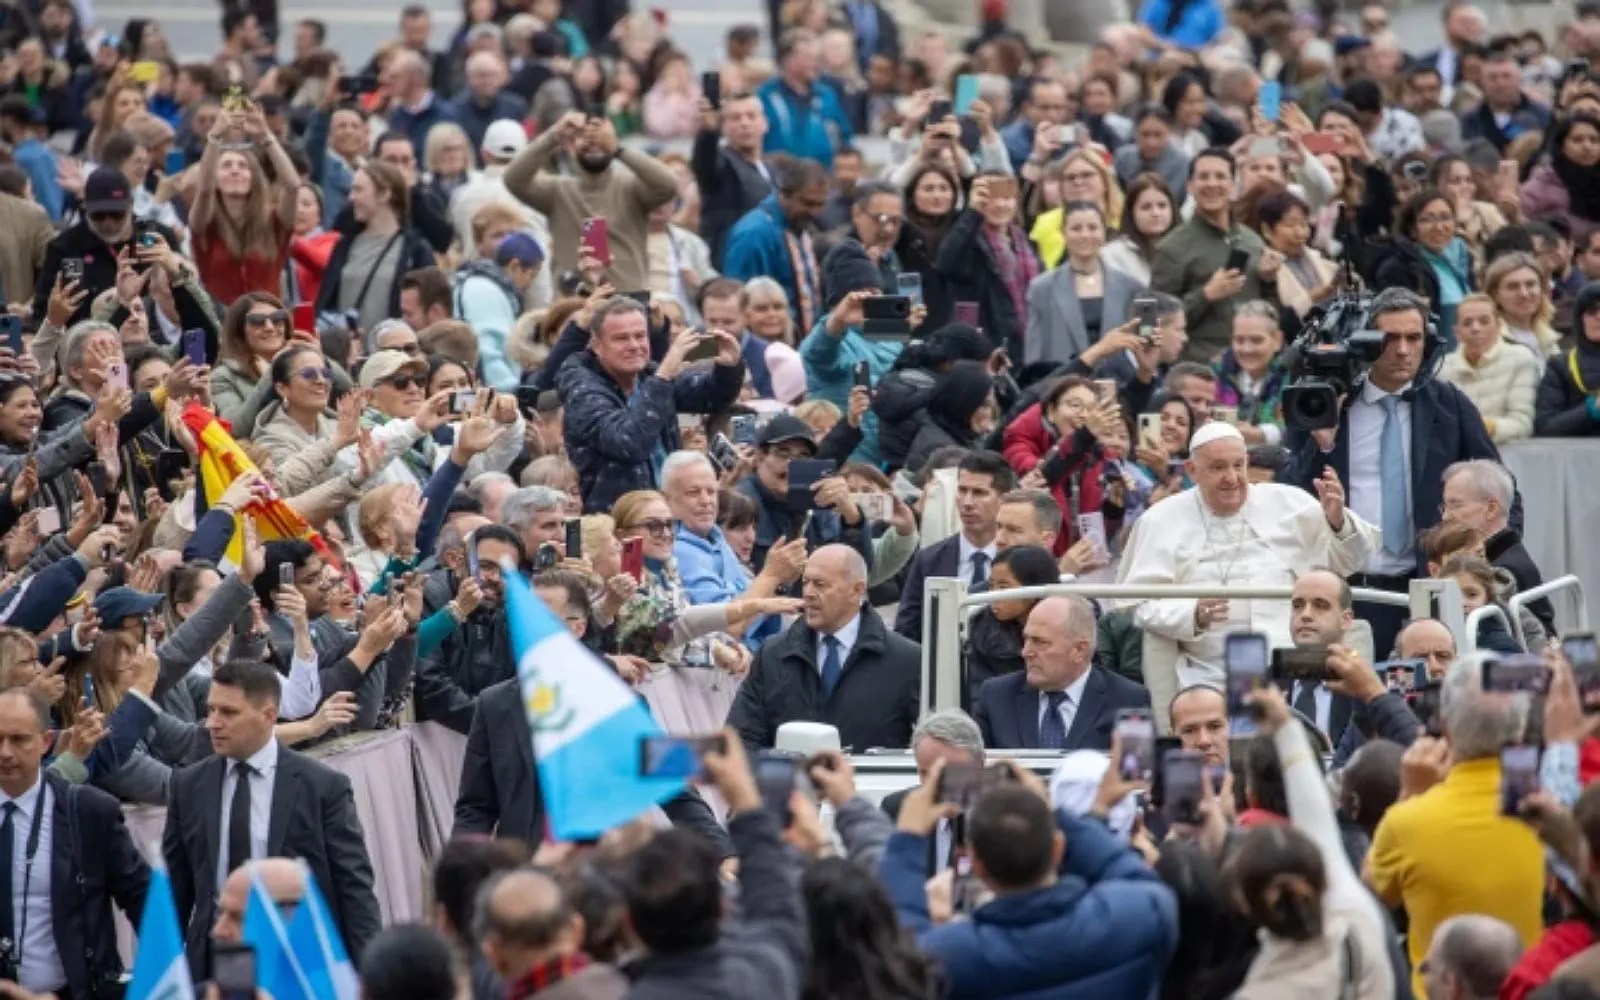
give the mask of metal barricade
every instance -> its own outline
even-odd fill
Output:
[[[1514,616],[1508,615],[1505,609],[1498,605],[1491,603],[1476,609],[1466,616],[1464,623],[1465,636],[1460,638],[1457,644],[1458,655],[1463,656],[1475,652],[1477,648],[1476,637],[1482,622],[1490,617],[1498,617],[1507,626],[1508,632],[1512,632],[1511,625]],[[1521,644],[1521,630],[1517,629],[1514,633]]]
[[[1507,602],[1509,625],[1521,646],[1527,647],[1521,624],[1521,613],[1527,605],[1534,601],[1562,591],[1575,591],[1575,603],[1577,611],[1577,632],[1589,632],[1589,618],[1583,583],[1576,575],[1568,574],[1516,594]]]

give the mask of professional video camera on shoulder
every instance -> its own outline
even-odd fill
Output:
[[[1372,296],[1363,291],[1342,293],[1310,313],[1303,333],[1284,350],[1284,364],[1290,380],[1281,397],[1285,426],[1304,431],[1338,427],[1340,417],[1339,399],[1360,388],[1371,365],[1384,351],[1385,335],[1367,325]]]

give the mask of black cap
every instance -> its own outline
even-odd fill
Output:
[[[94,606],[103,627],[110,629],[118,628],[126,619],[139,617],[153,610],[163,599],[163,595],[145,593],[126,586],[119,586],[100,591],[94,600]]]
[[[116,168],[103,166],[93,171],[85,182],[82,208],[86,214],[119,213],[129,212],[132,205],[130,186],[124,175]]]
[[[790,414],[784,413],[773,417],[757,434],[757,445],[764,449],[789,441],[802,441],[808,445],[814,455],[816,446],[811,428],[798,418]]]

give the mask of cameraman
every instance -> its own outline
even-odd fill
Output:
[[[1348,505],[1360,518],[1382,528],[1382,546],[1350,581],[1351,585],[1406,593],[1412,578],[1427,575],[1424,557],[1416,543],[1417,534],[1439,522],[1445,469],[1454,462],[1483,458],[1499,461],[1498,452],[1477,409],[1457,387],[1433,378],[1443,345],[1431,328],[1427,303],[1410,290],[1394,287],[1378,293],[1370,304],[1365,327],[1383,333],[1385,343],[1354,396],[1339,397],[1340,418],[1337,427],[1309,431],[1291,425],[1284,441],[1289,454],[1282,480],[1309,490],[1330,464],[1348,489]],[[1374,649],[1390,649],[1404,617],[1403,608],[1372,604],[1361,615],[1373,626]],[[1521,526],[1520,496],[1513,506],[1512,524]]]

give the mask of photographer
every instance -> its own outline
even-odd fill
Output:
[[[1338,423],[1313,430],[1297,419],[1293,385],[1285,397],[1288,459],[1282,481],[1310,490],[1329,468],[1349,487],[1349,505],[1363,520],[1382,528],[1382,545],[1350,581],[1353,586],[1405,592],[1411,579],[1427,572],[1415,540],[1418,533],[1439,521],[1445,469],[1454,462],[1480,458],[1500,459],[1479,412],[1457,387],[1432,378],[1444,344],[1430,318],[1427,303],[1406,288],[1387,288],[1373,299],[1360,326],[1383,334],[1383,345],[1367,371],[1350,379],[1361,388],[1337,396]],[[1404,611],[1387,605],[1365,606],[1362,616],[1372,624],[1375,649],[1389,649],[1401,623]],[[1513,513],[1513,526],[1520,524],[1520,499]]]

